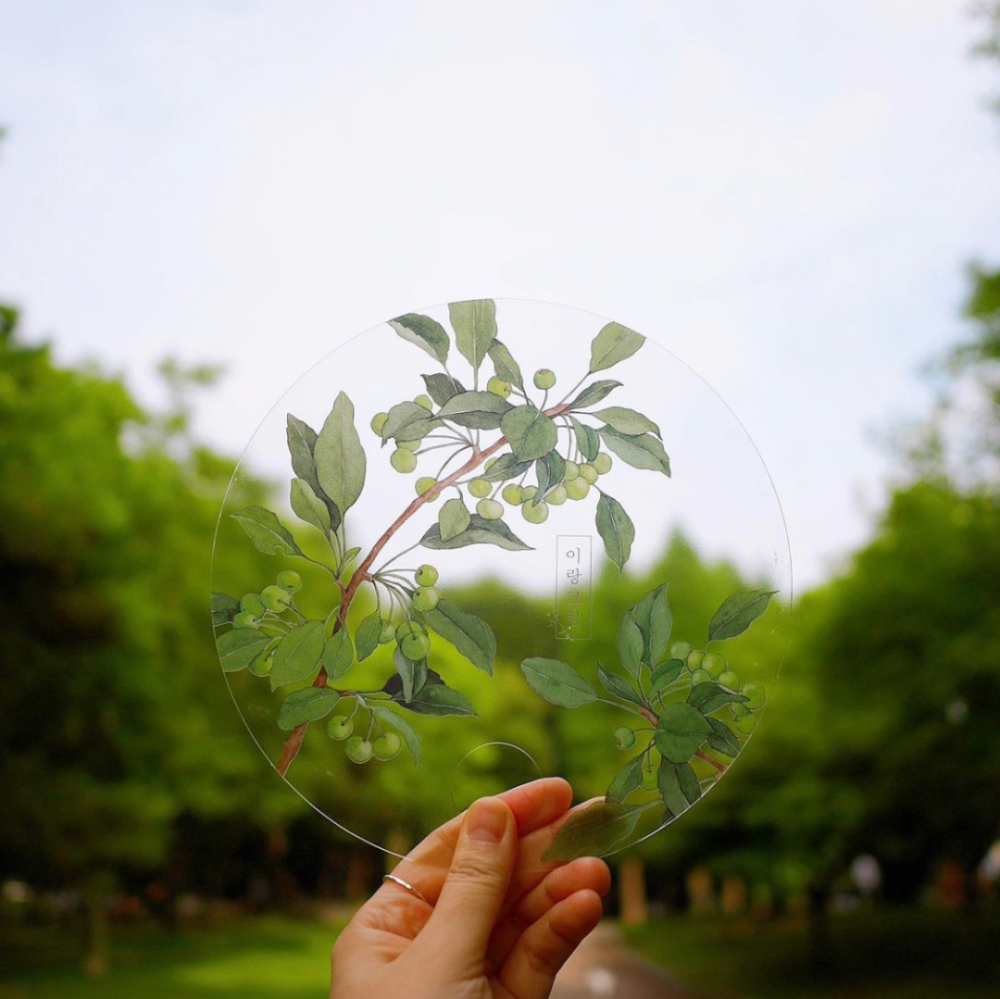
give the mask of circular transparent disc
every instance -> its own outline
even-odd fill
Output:
[[[564,775],[582,803],[555,835],[547,856],[607,855],[656,833],[697,802],[732,765],[760,723],[784,654],[792,593],[789,546],[779,502],[765,465],[742,425],[710,386],[664,347],[632,330],[584,311],[507,299],[454,303],[402,316],[360,335],[324,358],[283,395],[253,435],[237,468],[220,515],[213,560],[213,617],[222,668],[237,708],[265,757],[304,799],[343,830],[397,855],[476,799],[546,775]]]

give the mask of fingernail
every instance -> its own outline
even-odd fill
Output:
[[[468,819],[468,834],[471,839],[495,843],[500,841],[505,831],[507,818],[505,806],[501,802],[487,798],[475,802],[470,808]]]

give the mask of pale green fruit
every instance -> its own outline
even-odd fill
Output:
[[[413,596],[412,601],[414,607],[418,610],[422,612],[433,610],[438,604],[440,600],[440,596],[436,588],[432,586],[418,587]]]
[[[400,473],[408,474],[414,471],[417,465],[417,458],[410,450],[400,447],[393,452],[390,458],[390,462],[393,468]]]
[[[752,733],[755,729],[757,724],[757,716],[752,713],[736,718],[733,724],[736,729],[742,733],[748,735]]]
[[[346,747],[346,755],[353,762],[360,764],[366,763],[372,758],[373,750],[372,744],[360,736],[352,736],[347,740]]]
[[[547,503],[543,501],[537,502],[532,501],[524,503],[521,508],[524,519],[528,522],[534,524],[541,524],[547,520],[549,513],[549,509]]]
[[[415,490],[418,496],[422,496],[427,493],[437,485],[437,481],[434,477],[425,476],[417,479],[415,485]],[[433,502],[439,498],[440,492],[428,501]]]
[[[704,670],[699,668],[692,671],[691,674],[691,682],[692,686],[696,686],[701,683],[710,682],[712,679],[710,675]]]
[[[576,501],[585,499],[589,493],[591,485],[585,478],[580,476],[566,483],[566,489],[569,498]]]
[[[598,470],[591,464],[587,463],[580,466],[579,473],[581,478],[585,479],[588,483],[593,484],[597,482],[599,475]]]
[[[388,419],[388,413],[384,412],[379,412],[374,415],[369,423],[372,430],[376,435],[381,436],[384,427]]]
[[[398,447],[407,450],[415,452],[421,449],[422,443],[421,439],[416,440],[398,441]]]
[[[235,615],[233,621],[234,627],[238,629],[258,629],[260,622],[260,618],[247,611],[242,611]]]
[[[400,644],[400,648],[404,656],[414,662],[424,659],[430,651],[431,644],[429,638],[425,635],[411,635],[405,638]]]
[[[537,486],[533,485],[530,485],[522,488],[522,503],[526,503],[532,500],[537,495]]]
[[[763,685],[755,682],[745,684],[741,692],[748,698],[746,705],[750,710],[755,710],[763,706],[766,700],[766,691]]]
[[[751,712],[745,703],[731,703],[730,708],[731,712],[734,717],[741,717]]]
[[[725,658],[718,653],[712,652],[707,652],[704,655],[700,666],[714,677],[718,677],[726,670],[727,666]]]
[[[520,505],[523,501],[523,491],[522,487],[514,483],[510,483],[502,490],[502,497],[507,503],[515,506]]]
[[[738,692],[740,691],[740,681],[737,673],[731,670],[727,670],[718,675],[717,682],[728,689]]]
[[[415,582],[421,586],[433,586],[438,581],[439,573],[435,566],[428,564],[422,564],[416,571],[414,575]]]
[[[686,661],[692,649],[691,645],[685,641],[676,642],[671,645],[670,653],[672,658]]]
[[[373,750],[375,759],[384,762],[392,759],[400,752],[401,746],[401,741],[399,736],[394,733],[385,733],[375,740]]]
[[[626,750],[630,749],[635,745],[636,739],[635,732],[626,726],[617,728],[614,734],[614,741],[617,748],[621,750]]]
[[[261,598],[264,605],[268,610],[279,613],[284,611],[288,607],[291,600],[291,596],[287,591],[276,585],[270,585],[265,587],[261,594]]]
[[[511,384],[495,375],[489,379],[487,386],[487,391],[500,397],[505,399],[511,394]]]
[[[382,626],[379,637],[379,644],[383,645],[391,643],[395,638],[395,627],[391,621],[385,621]]]
[[[498,520],[502,518],[504,511],[504,507],[499,501],[492,499],[484,498],[479,501],[476,508],[478,515],[485,520]]]
[[[249,667],[250,673],[256,676],[261,677],[269,675],[273,667],[273,656],[269,655],[263,659],[259,657],[253,660]]]
[[[256,593],[248,593],[243,596],[240,601],[240,610],[258,617],[263,615],[266,609],[260,595]]]
[[[603,475],[609,473],[613,465],[613,462],[610,456],[606,452],[602,452],[597,455],[593,462],[593,466],[599,474]]]
[[[648,767],[644,763],[641,772],[641,787],[645,790],[658,790],[658,774],[656,768]]]
[[[354,726],[353,720],[349,716],[338,714],[332,717],[327,725],[327,732],[330,738],[336,741],[342,741],[351,736]]]
[[[489,496],[493,489],[493,485],[487,480],[483,478],[476,478],[470,482],[468,488],[471,495],[477,498],[484,498]]]
[[[408,638],[423,636],[426,630],[416,620],[409,620],[400,624],[396,629],[395,638],[400,644]]]
[[[543,368],[535,372],[533,379],[534,385],[538,388],[544,390],[551,389],[556,383],[556,377],[553,371],[549,369]]]
[[[559,506],[565,503],[568,497],[567,488],[561,484],[551,490],[546,497],[546,502],[551,505]]]
[[[433,400],[427,394],[422,394],[415,397],[415,402],[427,410],[432,412],[434,408]]]
[[[687,666],[689,670],[694,670],[700,668],[704,657],[704,652],[699,650],[692,650],[687,657]]]
[[[276,581],[277,585],[291,594],[298,592],[302,587],[302,580],[300,574],[293,570],[284,570],[278,574]]]
[[[569,460],[565,462],[565,468],[564,479],[567,483],[576,479],[579,475],[580,468],[577,463]]]

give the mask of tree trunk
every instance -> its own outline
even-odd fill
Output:
[[[644,862],[636,857],[622,861],[619,867],[619,901],[621,920],[624,925],[633,925],[644,924],[648,919],[648,912]]]
[[[830,892],[828,884],[810,886],[807,895],[807,907],[809,950],[810,962],[815,970],[828,968],[832,959],[829,914],[829,902]]]
[[[110,965],[110,934],[106,895],[98,887],[86,889],[84,896],[86,919],[86,944],[82,968],[85,974],[92,977],[98,977],[106,974]]]

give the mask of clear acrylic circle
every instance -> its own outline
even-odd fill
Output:
[[[669,350],[635,331],[587,312],[539,302],[501,299],[452,303],[401,316],[355,337],[308,370],[279,400],[253,435],[237,467],[221,511],[214,547],[212,610],[220,661],[235,704],[262,753],[299,795],[341,829],[396,856],[473,799],[541,774],[567,776],[584,807],[570,815],[548,850],[552,859],[615,853],[675,821],[727,773],[759,724],[779,672],[790,620],[792,577],[788,538],[774,485],[750,437],[720,396]]]

